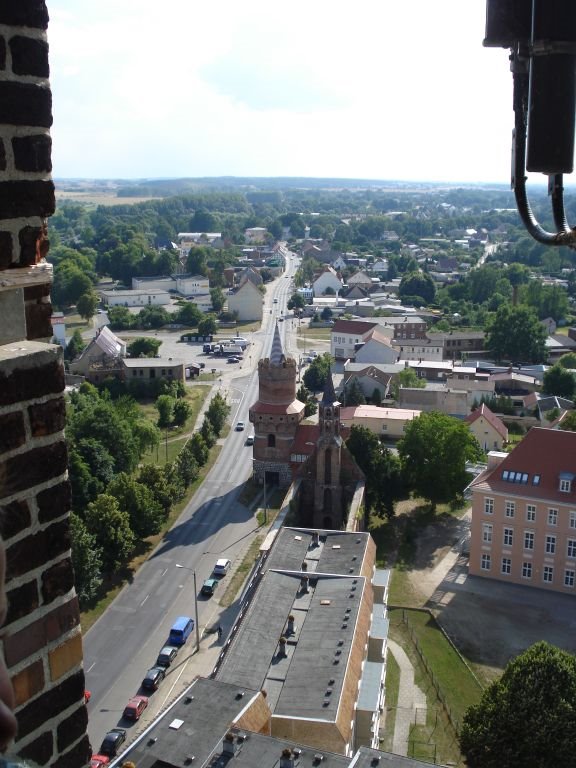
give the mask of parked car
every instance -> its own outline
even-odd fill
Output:
[[[201,594],[205,596],[212,596],[214,593],[219,583],[218,579],[214,578],[210,578],[205,580],[202,586],[201,590]]]
[[[245,443],[248,447],[249,446],[254,444],[255,436],[253,433],[247,436]]]
[[[123,717],[130,720],[138,721],[148,705],[148,697],[140,695],[130,698],[125,708],[124,707]]]
[[[245,423],[242,421],[238,421],[235,428],[236,431],[243,431],[245,428]]]
[[[119,728],[112,728],[105,736],[100,747],[99,752],[101,754],[110,757],[114,757],[117,755],[118,751],[126,739],[127,733],[125,729]]]
[[[231,561],[227,559],[223,558],[217,560],[214,566],[213,571],[214,575],[225,575],[228,571],[231,565]]]
[[[110,762],[110,758],[108,756],[99,754],[95,754],[91,756],[90,764],[90,768],[103,768]]]
[[[166,668],[163,666],[157,665],[148,670],[141,684],[143,689],[151,691],[156,690],[164,679],[166,674]]]
[[[176,657],[179,649],[175,646],[170,645],[166,645],[160,651],[155,665],[166,668],[170,666]]]
[[[230,363],[236,363],[240,362],[240,359],[236,356],[230,356],[227,358],[227,362]]]

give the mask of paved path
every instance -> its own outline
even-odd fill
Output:
[[[391,751],[397,755],[407,756],[410,730],[411,724],[426,724],[426,695],[414,682],[414,669],[410,660],[403,649],[395,641],[388,639],[388,647],[399,667],[399,685],[393,741]]]

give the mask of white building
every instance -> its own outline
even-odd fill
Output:
[[[320,297],[326,294],[326,290],[335,294],[337,294],[341,291],[343,284],[336,274],[335,270],[328,266],[325,266],[321,274],[314,280],[313,285],[314,297]]]
[[[167,291],[150,289],[152,290],[131,290],[101,291],[100,294],[104,303],[111,307],[116,306],[135,307],[167,305],[170,304],[170,295]]]
[[[237,313],[238,320],[244,322],[261,321],[263,316],[263,297],[260,291],[250,280],[246,280],[237,290],[233,295],[229,295],[227,299],[228,311]]]

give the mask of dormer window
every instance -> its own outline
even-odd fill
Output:
[[[560,485],[559,489],[561,492],[568,493],[571,491],[571,480],[563,478],[561,478],[560,481]]]

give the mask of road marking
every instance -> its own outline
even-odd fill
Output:
[[[165,576],[167,574],[168,570],[168,568],[167,568],[161,573],[161,577]]]
[[[141,608],[148,599],[150,595],[146,595],[145,597],[140,604],[140,606]]]
[[[86,670],[86,674],[87,674],[93,669],[96,664],[96,662],[93,662],[91,666]]]

